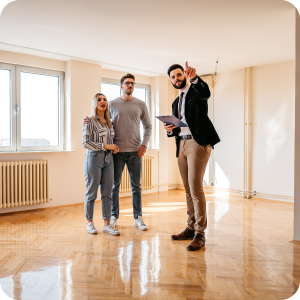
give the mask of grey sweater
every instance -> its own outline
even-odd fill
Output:
[[[142,145],[146,146],[150,139],[152,130],[152,126],[146,104],[142,101],[134,97],[131,101],[124,101],[119,97],[109,102],[109,107],[110,115],[115,131],[115,135],[114,142],[119,148],[120,152],[134,152],[138,151],[139,147]],[[141,141],[140,132],[140,121],[142,121],[144,132],[143,141]]]

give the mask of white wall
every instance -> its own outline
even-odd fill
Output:
[[[215,164],[214,166],[215,178],[215,187],[220,188],[240,190],[243,188],[243,119],[244,115],[243,70],[238,70],[238,71],[219,74],[214,87],[214,122],[215,128],[221,140],[221,142],[215,145],[215,148],[213,152]]]
[[[253,138],[252,151],[253,155],[252,174],[252,189],[260,193],[293,197],[294,191],[294,133],[295,119],[294,115],[295,109],[295,61],[281,63],[252,68],[252,82],[253,88],[252,93],[253,107],[252,118]],[[267,198],[274,198],[271,195]]]
[[[114,70],[102,69],[102,77],[114,79],[120,80],[123,76],[127,74],[129,72],[116,71]],[[135,79],[136,82],[138,83],[151,85],[152,83],[152,77],[140,75],[134,73]],[[131,73],[130,71],[129,73]]]
[[[176,138],[172,137],[167,139],[168,147],[168,171],[169,169],[168,175],[169,189],[174,189],[178,188],[178,186],[182,185],[182,182],[178,167],[176,155],[176,148],[175,139]],[[172,115],[172,105],[173,101],[177,98],[178,94],[176,93],[178,92],[172,85],[169,79],[168,80],[168,109],[167,113],[168,115]],[[164,135],[166,135],[166,132],[164,132]]]
[[[296,23],[296,38],[295,36],[296,42],[296,66],[295,70],[296,80],[295,103],[295,156],[294,167],[295,173],[294,171],[295,176],[294,181],[294,198],[295,196],[294,203],[294,240],[300,241],[300,55],[299,57],[300,49],[300,17],[297,10],[295,11],[296,17],[295,15]]]
[[[294,151],[294,117],[295,81],[294,77],[295,61],[256,67],[251,68],[251,91],[250,96],[252,100],[252,190],[257,192],[257,197],[289,201],[293,201]],[[219,74],[214,90],[214,112],[215,126],[221,140],[214,148],[216,188],[225,188],[238,191],[243,190],[243,175],[244,97],[243,69],[232,72]]]
[[[61,71],[65,71],[66,67],[66,62],[64,61],[31,55],[0,50],[0,62],[8,63],[17,64],[33,67],[37,67],[54,70]]]
[[[169,164],[168,157],[169,153],[168,144],[168,138],[164,128],[162,122],[156,120],[156,135],[158,131],[159,139],[159,172],[158,177],[159,175],[159,191],[168,191],[169,179]],[[168,77],[164,76],[156,76],[155,79],[155,88],[156,106],[158,109],[157,115],[167,115],[169,110],[168,99]]]

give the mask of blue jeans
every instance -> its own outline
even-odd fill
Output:
[[[97,192],[100,184],[101,199],[102,207],[102,215],[104,220],[107,220],[111,218],[112,198],[111,194],[112,192],[114,171],[113,162],[112,152],[100,151],[96,151],[88,149],[88,150],[85,156],[84,165],[84,172],[86,184],[85,205],[84,203],[85,215],[87,220],[93,220],[94,208],[95,201],[97,198]]]
[[[136,152],[120,152],[113,155],[114,165],[114,184],[112,192],[112,198],[113,202],[112,207],[112,215],[119,219],[119,191],[121,179],[125,164],[126,163],[128,169],[130,180],[132,192],[132,201],[134,218],[138,220],[138,216],[142,216],[142,203],[141,186],[142,164],[142,157],[138,157]]]

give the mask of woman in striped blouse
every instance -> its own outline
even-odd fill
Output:
[[[96,234],[97,232],[93,222],[94,206],[99,185],[100,185],[102,208],[102,214],[104,222],[103,232],[104,232],[114,235],[119,235],[119,232],[112,226],[110,224],[112,205],[113,169],[113,159],[112,152],[116,153],[120,150],[113,142],[115,133],[110,119],[107,99],[103,94],[97,93],[92,100],[91,114],[89,123],[83,126],[82,133],[83,131],[82,144],[87,150],[84,162],[84,171],[86,184],[85,205],[85,214],[88,224],[87,222],[86,230],[90,233]]]

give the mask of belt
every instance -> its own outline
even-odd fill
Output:
[[[182,140],[193,139],[193,136],[191,135],[185,135],[181,136],[182,138]]]

